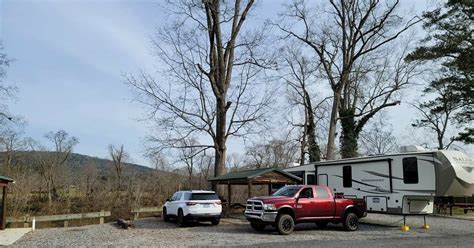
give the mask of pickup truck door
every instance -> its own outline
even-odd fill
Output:
[[[312,214],[314,206],[314,196],[313,187],[304,187],[299,193],[297,198],[295,214],[297,220],[300,219],[309,217],[313,217]]]
[[[329,191],[327,187],[316,186],[315,189],[315,197],[312,204],[312,214],[311,212],[312,217],[323,218],[333,218],[335,213],[335,202],[334,198],[330,192]]]

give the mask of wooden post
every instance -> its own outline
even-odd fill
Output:
[[[248,182],[248,198],[251,198],[252,192],[252,182],[250,179]]]
[[[23,225],[24,228],[28,228],[29,226],[29,222],[27,222],[31,219],[30,218],[28,214],[26,216],[25,214],[25,219]]]
[[[139,216],[139,213],[137,209],[137,212],[134,213],[134,220],[138,220]]]
[[[272,193],[272,186],[271,181],[268,185],[268,195],[271,195]]]
[[[68,219],[67,221],[66,219],[64,222],[64,227],[68,227],[69,223]]]
[[[6,227],[6,203],[7,191],[7,187],[5,186],[3,187],[2,202],[2,210],[0,214],[1,214],[1,221],[0,230],[4,230]]]
[[[101,214],[100,217],[101,215],[100,220],[100,224],[104,224],[104,219],[103,214],[104,216],[103,212],[104,214],[104,210],[101,210]]]
[[[231,185],[228,181],[227,187],[228,191],[227,194],[228,192],[227,206],[226,217],[229,217],[230,215],[231,204],[232,196],[232,190]]]

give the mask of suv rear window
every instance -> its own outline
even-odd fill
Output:
[[[189,200],[219,200],[217,194],[213,193],[192,193]]]

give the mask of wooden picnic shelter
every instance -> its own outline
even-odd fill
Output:
[[[6,206],[7,188],[9,184],[10,183],[14,183],[14,180],[11,178],[4,176],[0,176],[0,187],[2,190],[2,199],[0,207],[0,230],[4,230],[6,226]]]
[[[280,186],[290,184],[297,184],[302,182],[302,179],[290,173],[281,170],[277,168],[265,168],[246,170],[231,172],[208,180],[218,185],[227,185],[227,210],[229,210],[231,206],[232,194],[232,185],[247,185],[248,189],[248,198],[252,198],[252,186],[257,185],[268,185],[268,195],[271,195],[273,186],[277,185]]]

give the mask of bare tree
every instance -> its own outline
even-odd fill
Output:
[[[21,157],[21,151],[27,150],[27,145],[25,140],[22,136],[22,132],[13,128],[8,128],[0,132],[0,150],[3,154],[2,173],[4,175],[10,175],[12,167],[14,163],[18,163],[18,159]]]
[[[363,154],[368,155],[379,155],[396,152],[399,146],[397,140],[397,138],[393,136],[393,129],[386,116],[381,112],[376,119],[376,121],[369,125],[367,129],[361,132],[359,141],[360,145],[363,150]]]
[[[84,165],[83,174],[82,173],[83,179],[80,181],[85,184],[85,194],[88,196],[93,194],[95,186],[96,186],[97,180],[98,175],[97,164],[93,162],[90,162]]]
[[[52,204],[53,196],[57,196],[57,189],[56,185],[57,173],[60,167],[64,166],[71,154],[74,148],[79,142],[76,137],[70,137],[68,133],[64,130],[60,130],[56,132],[50,132],[44,136],[52,143],[54,148],[50,150],[45,149],[38,145],[34,146],[31,142],[30,144],[33,151],[41,150],[36,153],[36,159],[39,171],[46,184],[47,195],[48,199],[48,204],[51,205]]]
[[[450,89],[448,84],[437,84],[434,88],[429,88],[428,92],[436,93],[437,98],[433,100],[428,100],[424,102],[416,102],[411,104],[422,117],[418,119],[411,125],[414,127],[418,127],[425,128],[436,134],[437,145],[437,149],[441,150],[444,149],[448,149],[453,143],[456,140],[454,136],[447,138],[446,136],[447,132],[452,125],[451,124],[455,121],[453,117],[456,115],[459,110],[463,108],[463,104],[452,100],[453,97],[458,97]]]
[[[214,176],[221,175],[225,169],[226,143],[230,137],[242,137],[254,131],[255,123],[261,120],[271,99],[266,92],[262,71],[272,65],[267,56],[268,50],[263,48],[266,29],[254,31],[244,28],[245,22],[254,6],[254,0],[239,0],[231,1],[209,0],[204,1],[185,0],[181,1],[168,1],[171,24],[163,28],[153,43],[158,57],[166,69],[162,75],[169,75],[168,80],[159,80],[148,74],[142,73],[137,77],[127,76],[128,83],[137,94],[137,100],[149,108],[150,112],[148,119],[156,123],[156,135],[151,137],[149,141],[158,143],[158,149],[181,148],[178,141],[191,136],[199,137],[206,134],[210,139],[212,144],[199,144],[197,148],[206,149],[211,148],[215,150]]]
[[[316,98],[310,95],[310,88],[317,82],[316,74],[319,64],[307,56],[301,55],[305,52],[300,48],[288,47],[284,57],[285,66],[287,70],[282,77],[289,87],[290,101],[297,107],[302,107],[304,113],[303,124],[291,124],[302,127],[302,133],[300,139],[300,164],[304,164],[305,160],[305,154],[309,154],[309,162],[321,161],[321,151],[316,136],[317,124],[318,120],[315,111],[328,99],[324,99],[314,106],[313,101]]]
[[[186,167],[186,169],[188,176],[188,182],[190,187],[194,187],[194,181],[193,179],[197,171],[196,172],[198,166],[197,165],[199,162],[199,158],[198,156],[204,151],[197,147],[199,147],[199,143],[196,138],[191,137],[186,139],[182,139],[179,143],[180,147],[184,147],[183,148],[179,150],[179,161],[184,163]]]
[[[389,3],[372,0],[339,1],[331,0],[324,10],[310,9],[305,0],[295,0],[288,5],[287,11],[283,15],[284,19],[290,21],[289,25],[276,24],[284,33],[304,43],[315,52],[321,64],[321,72],[329,83],[332,90],[333,101],[330,120],[326,158],[330,159],[334,158],[336,130],[339,109],[345,92],[354,78],[351,75],[360,60],[382,49],[419,21],[416,17],[405,22],[397,13],[398,0]]]
[[[212,166],[214,165],[213,156],[208,155],[204,152],[199,155],[198,159],[199,175],[198,188],[203,188],[203,184],[208,186],[208,181],[206,180],[210,179],[211,172],[213,168]]]
[[[400,50],[393,42],[391,49],[385,49],[363,57],[355,64],[353,73],[350,76],[350,81],[344,86],[339,109],[339,117],[342,129],[341,136],[341,154],[343,158],[357,157],[358,153],[358,139],[366,124],[378,113],[386,108],[400,104],[400,96],[399,92],[411,83],[411,78],[418,74],[417,63],[408,63],[404,60],[410,43],[407,41],[404,46]]]
[[[296,156],[298,149],[298,144],[288,136],[281,138],[273,138],[267,141],[259,142],[253,145],[246,148],[246,154],[249,158],[247,165],[257,168],[273,167],[280,168],[286,168],[291,164],[296,161]]]
[[[124,151],[124,145],[122,144],[119,149],[114,146],[110,144],[108,148],[109,152],[109,156],[111,157],[113,163],[114,169],[116,176],[116,191],[120,191],[122,188],[122,182],[124,165],[125,161],[129,158],[128,154]]]
[[[13,120],[13,116],[9,113],[7,104],[5,102],[14,98],[17,92],[17,87],[10,85],[6,84],[4,81],[7,75],[7,67],[9,67],[11,61],[9,57],[3,51],[3,46],[0,41],[0,124],[2,124],[6,121],[10,121]]]

